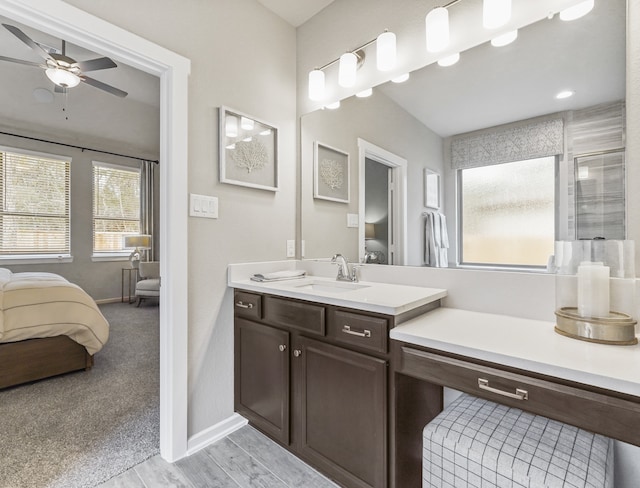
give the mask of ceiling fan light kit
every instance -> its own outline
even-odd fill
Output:
[[[110,58],[105,57],[79,62],[65,54],[66,43],[62,39],[62,53],[50,52],[39,43],[33,40],[18,27],[7,24],[2,24],[5,28],[30,48],[40,57],[44,60],[45,64],[34,63],[29,61],[0,56],[0,60],[41,68],[45,70],[45,75],[57,86],[65,90],[77,86],[82,82],[116,96],[123,98],[127,96],[127,92],[84,75],[85,72],[118,67]]]

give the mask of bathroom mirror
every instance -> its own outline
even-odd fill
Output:
[[[424,265],[424,212],[431,210],[424,206],[424,169],[441,174],[440,212],[446,214],[451,241],[455,241],[455,172],[449,168],[447,150],[449,138],[455,135],[557,113],[572,113],[593,107],[614,104],[624,112],[625,82],[625,0],[598,1],[590,14],[574,22],[561,22],[557,16],[534,23],[519,31],[518,39],[510,45],[498,48],[486,43],[462,53],[459,63],[446,68],[433,64],[412,73],[410,79],[402,84],[388,83],[375,87],[371,98],[346,98],[337,110],[320,110],[301,116],[301,230],[305,259],[326,258],[339,251],[354,262],[362,255],[362,247],[372,245],[370,240],[365,241],[365,220],[359,197],[361,148],[357,140],[364,140],[406,160],[406,190],[405,229],[404,236],[405,258],[392,264]],[[347,204],[313,199],[313,143],[319,140],[350,154],[350,192],[353,197]],[[572,148],[568,148],[565,163],[558,178],[564,190],[556,199],[556,236],[570,238],[575,230],[572,180],[575,169]],[[560,100],[554,96],[563,89],[575,91],[572,97]]]

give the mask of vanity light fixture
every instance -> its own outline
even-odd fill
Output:
[[[578,19],[589,13],[593,9],[594,5],[594,0],[586,0],[573,6],[560,11],[559,16],[561,20],[566,21],[570,21]]]
[[[495,29],[504,26],[511,18],[511,11],[512,9],[511,0],[483,0],[483,26],[487,29]]]
[[[388,30],[379,35],[376,41],[376,63],[378,71],[390,71],[395,67],[396,61],[396,35]]]
[[[357,93],[356,92],[356,97],[361,98],[366,98],[371,96],[372,94],[372,88],[368,88],[364,90]]]
[[[346,52],[338,58],[320,67],[318,67],[309,72],[308,79],[308,95],[310,100],[317,101],[322,101],[325,97],[325,75],[324,70],[339,62],[338,77],[338,84],[343,87],[349,88],[355,85],[357,69],[364,63],[365,57],[365,53],[364,49],[375,43],[377,46],[377,66],[380,71],[392,70],[396,63],[396,35],[386,29],[382,34],[351,51]]]
[[[308,95],[311,100],[316,101],[320,101],[324,98],[325,84],[325,76],[324,72],[320,69],[313,69],[309,74],[309,80]]]
[[[491,45],[495,47],[502,47],[507,45],[513,42],[517,39],[518,35],[518,30],[510,31],[491,39]]]
[[[447,67],[451,66],[455,64],[459,61],[460,57],[460,53],[455,53],[444,57],[437,61],[438,65],[443,67]]]
[[[338,109],[340,106],[340,101],[336,101],[329,104],[325,105],[325,108],[332,110]]]
[[[392,82],[395,83],[401,83],[405,82],[410,78],[410,74],[409,73],[405,73],[403,74],[391,79]]]
[[[355,86],[358,61],[357,55],[352,52],[347,52],[340,56],[339,66],[338,83],[341,86],[346,88]]]
[[[442,51],[449,45],[449,19],[447,7],[456,2],[453,2],[444,7],[437,7],[431,10],[427,15],[425,19],[426,37],[426,46],[428,51],[434,53]]]

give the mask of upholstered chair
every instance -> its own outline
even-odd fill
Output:
[[[159,261],[146,262],[142,261],[139,264],[138,272],[140,279],[137,281],[135,289],[135,295],[137,299],[137,306],[140,306],[143,299],[150,298],[157,298],[160,294],[160,282]]]

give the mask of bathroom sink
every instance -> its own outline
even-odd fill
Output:
[[[297,290],[311,292],[336,293],[342,293],[370,287],[369,286],[356,283],[344,282],[318,281],[314,281],[294,286]]]

